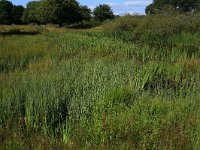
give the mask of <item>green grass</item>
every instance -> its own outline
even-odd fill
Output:
[[[92,29],[93,30],[75,30],[31,27],[31,31],[41,31],[34,35],[13,33],[8,35],[0,35],[0,132],[0,149],[91,149],[95,148],[100,149],[199,149],[200,145],[199,141],[200,135],[200,89],[200,50],[199,32],[194,34],[186,32],[173,35],[170,39],[172,44],[155,44],[131,42],[132,34],[129,32],[110,32]],[[29,27],[23,27],[24,30],[30,31]]]

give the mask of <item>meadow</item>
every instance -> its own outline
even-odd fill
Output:
[[[85,30],[58,28],[47,26],[0,26],[0,149],[107,149],[192,149],[196,150],[200,149],[200,46],[200,34],[198,30],[199,21],[193,19],[189,24],[183,23],[176,27],[174,21],[183,21],[177,16],[171,18],[171,23],[165,24],[167,20],[160,17],[154,20],[157,24],[151,23],[152,18],[148,18],[125,16],[131,19],[122,18],[106,23],[100,27]]]

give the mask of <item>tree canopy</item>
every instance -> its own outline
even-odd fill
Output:
[[[92,14],[91,9],[86,6],[81,6],[77,0],[44,0],[32,1],[28,2],[28,3],[25,9],[22,5],[17,6],[13,5],[11,1],[5,0],[0,0],[0,24],[20,24],[24,23],[28,24],[30,23],[45,24],[51,23],[49,24],[69,25],[85,23],[89,21],[94,23],[94,20],[98,20],[97,22],[106,20],[114,18],[114,15],[112,10],[110,6],[105,4],[97,6],[94,10],[93,15],[92,17]]]
[[[42,2],[41,0],[41,4],[39,7],[40,9],[39,14],[39,18],[38,18],[40,22],[45,23],[53,23],[57,24],[70,23],[78,22],[80,20],[81,16],[79,12],[79,3],[75,0],[43,0]]]
[[[41,3],[40,1],[32,1],[28,3],[27,6],[27,7],[24,12],[22,19],[24,23],[39,23],[38,19],[39,7]]]
[[[80,6],[80,9],[79,12],[80,10],[81,20],[90,20],[91,18],[91,9],[89,9],[86,5],[84,6]]]
[[[154,13],[161,12],[165,9],[167,5],[169,9],[169,6],[178,12],[184,13],[187,12],[198,11],[199,9],[200,4],[200,0],[154,0],[153,3],[146,7],[146,11],[145,9],[146,14],[147,14],[151,13],[150,14]]]
[[[21,24],[22,22],[22,18],[24,10],[24,7],[20,5],[17,6],[12,4],[12,2],[5,0],[0,0],[0,24],[13,24],[11,23],[17,24]]]
[[[12,22],[12,12],[13,4],[10,2],[5,0],[1,0],[0,3],[0,24],[11,24]]]
[[[104,4],[97,6],[94,10],[94,12],[93,12],[96,19],[100,21],[103,21],[109,19],[113,19],[114,18],[114,14],[110,6],[105,4]]]
[[[28,23],[32,22],[45,24],[49,23],[62,25],[65,24],[71,24],[85,20],[89,20],[91,17],[91,10],[86,6],[80,6],[78,2],[75,0],[40,0],[42,1],[33,2],[29,2],[29,5],[28,3],[27,8],[24,14],[24,20],[28,22]]]
[[[12,9],[12,13],[13,23],[17,24],[21,24],[22,22],[22,18],[24,10],[24,7],[20,5],[19,6],[15,6],[15,4]]]

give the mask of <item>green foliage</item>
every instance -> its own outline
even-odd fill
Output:
[[[62,24],[68,24],[78,22],[82,20],[80,19],[85,19],[80,17],[87,17],[88,17],[86,13],[87,10],[86,7],[82,7],[82,9],[79,8],[79,5],[77,1],[75,0],[64,0],[66,1],[60,0],[45,0],[41,2],[39,14],[40,14],[39,17],[40,22],[45,23],[52,23],[61,25]],[[80,10],[85,13],[83,16],[80,14],[79,10]]]
[[[27,5],[27,7],[24,11],[24,13],[22,19],[24,23],[39,23],[40,21],[38,19],[39,7],[41,4],[41,2],[39,1],[31,1],[33,2],[29,2]]]
[[[24,7],[20,5],[18,6],[14,5],[9,1],[4,0],[0,1],[0,24],[13,24],[11,23],[18,24],[22,24],[22,18],[24,10]]]
[[[96,20],[103,21],[107,20],[108,19],[113,19],[114,17],[113,11],[112,11],[110,6],[105,4],[101,5],[100,5],[95,8],[93,12],[94,15]]]
[[[122,17],[116,19],[103,25],[103,28],[107,31],[119,32],[128,31],[132,33],[132,37],[128,39],[134,42],[143,42],[147,44],[154,45],[154,43],[160,44],[164,43],[167,44],[170,39],[172,35],[184,32],[193,34],[198,32],[199,33],[200,31],[198,27],[200,24],[199,18],[200,14],[196,13],[197,14],[190,14],[186,15],[182,14],[175,14],[171,15],[167,14],[162,14],[143,16],[133,16],[129,15]]]
[[[18,6],[13,6],[12,11],[13,23],[18,24],[22,24],[22,18],[24,10],[24,7],[20,5]]]
[[[146,11],[145,9],[146,14],[151,14],[160,13],[164,11],[165,13],[166,9],[166,5],[168,8],[170,5],[171,9],[170,10],[175,10],[179,12],[185,13],[186,12],[198,11],[199,10],[200,2],[199,0],[154,0],[153,3],[146,7]],[[169,10],[169,9],[167,10],[168,12]]]
[[[151,4],[147,6],[145,10],[145,13],[148,14],[154,14],[158,12],[160,10],[154,5],[156,4]]]
[[[1,0],[0,3],[0,24],[11,24],[12,22],[12,10],[13,4],[10,2],[6,0]]]
[[[91,19],[91,9],[89,9],[86,5],[84,6],[80,6],[80,8],[79,12],[81,16],[81,17],[80,21],[85,20],[83,21],[87,21]]]
[[[13,24],[11,23],[18,24],[26,23],[28,24],[32,23],[43,24],[52,24],[67,25],[76,23],[80,23],[84,21],[89,21],[91,18],[91,10],[86,6],[80,6],[78,2],[76,0],[70,1],[72,0],[64,0],[66,1],[60,0],[61,1],[55,0],[48,0],[36,1],[32,1],[28,3],[26,8],[24,10],[24,7],[20,5],[18,6],[14,6],[11,2],[3,0],[4,1],[0,1],[0,23],[3,24]]]
[[[98,22],[101,22],[105,20],[114,18],[114,15],[109,5],[99,5],[95,10],[94,15],[96,20],[93,19],[91,10],[85,5],[86,6],[82,6],[75,0],[49,0],[29,1],[25,9],[23,6],[13,6],[13,5],[10,1],[2,0],[0,4],[0,23],[3,24],[24,24],[22,23],[29,24],[33,23],[38,24],[56,24],[60,26],[76,26],[76,28],[80,27],[87,28],[95,26],[93,25],[97,25],[101,24]]]

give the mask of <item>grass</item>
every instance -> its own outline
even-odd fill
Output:
[[[110,32],[101,29],[83,30],[76,30],[31,26],[15,27],[4,26],[1,32],[17,30],[20,31],[32,32],[39,31],[39,34],[18,34],[0,35],[0,137],[0,149],[91,149],[95,148],[100,149],[199,149],[200,145],[199,141],[200,135],[200,105],[199,100],[200,94],[200,60],[200,49],[199,33],[193,33],[185,32],[173,35],[167,40],[171,40],[171,44],[160,43],[138,42],[132,41],[134,35],[130,31]]]

